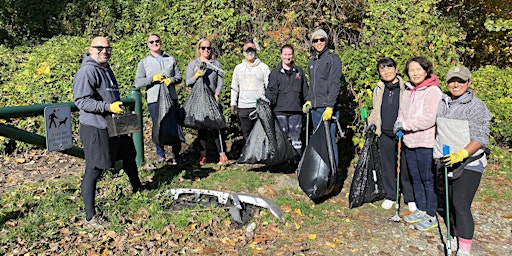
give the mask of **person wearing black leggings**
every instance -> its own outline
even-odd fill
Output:
[[[487,162],[485,148],[489,141],[491,115],[485,104],[481,101],[469,87],[472,83],[470,70],[463,66],[455,66],[448,71],[446,79],[449,91],[443,95],[442,100],[439,104],[436,122],[437,128],[436,144],[434,148],[434,158],[441,162],[446,167],[448,172],[452,172],[458,169],[462,169],[462,175],[449,181],[448,188],[451,230],[458,240],[458,246],[457,255],[470,255],[474,232],[474,222],[471,210],[471,204],[479,186],[482,175]],[[450,153],[443,156],[443,146],[450,146]]]

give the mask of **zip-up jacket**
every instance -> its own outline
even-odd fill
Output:
[[[266,90],[266,96],[270,101],[275,113],[289,113],[302,112],[302,106],[304,103],[305,96],[308,91],[307,83],[304,75],[304,71],[293,63],[292,64],[290,70],[285,70],[280,62],[276,68],[269,74],[269,84]]]
[[[310,79],[310,86],[306,97],[306,101],[311,101],[312,105],[312,108],[327,107],[335,108],[339,95],[341,87],[342,71],[342,64],[339,56],[331,52],[326,48],[317,56],[314,54],[309,62],[308,67]]]
[[[81,67],[75,75],[73,83],[74,102],[80,111],[79,120],[81,124],[95,127],[99,129],[106,129],[107,127],[105,116],[111,114],[110,109],[110,104],[120,100],[119,88],[114,74],[108,65],[105,67],[102,66],[89,56],[88,55],[84,57]]]
[[[150,54],[139,62],[138,65],[135,78],[135,88],[147,87],[147,103],[155,103],[158,99],[159,86],[154,86],[155,84],[159,85],[161,83],[153,83],[152,80],[154,75],[161,74],[171,79],[171,83],[168,87],[171,99],[176,100],[178,99],[177,93],[174,85],[182,82],[182,77],[177,62],[174,57],[163,51],[161,57],[156,57]]]
[[[435,75],[432,75],[431,78],[427,79],[415,87],[408,83],[406,83],[407,89],[403,94],[400,106],[399,114],[396,122],[401,122],[404,133],[403,137],[403,141],[406,146],[410,148],[417,148],[421,147],[426,148],[433,148],[435,143],[435,125],[438,106],[441,99],[442,93],[439,86],[439,81]]]
[[[265,89],[268,84],[268,79],[270,72],[269,67],[258,59],[256,59],[252,65],[247,65],[245,60],[236,66],[233,72],[233,76],[231,86],[231,99],[230,106],[237,106],[240,108],[255,108],[256,104],[256,99],[260,98],[265,95]]]

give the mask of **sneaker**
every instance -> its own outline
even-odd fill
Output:
[[[456,254],[458,256],[469,256],[471,255],[470,252],[459,250],[458,250]]]
[[[456,252],[458,249],[458,242],[457,238],[458,237],[452,236],[450,240],[450,242],[451,248],[450,248],[452,252]],[[447,251],[446,245],[445,243],[441,243],[437,246],[439,250],[446,253]]]
[[[395,202],[391,200],[387,199],[385,199],[383,203],[381,205],[382,208],[387,209],[391,209],[391,208]]]
[[[414,223],[419,222],[423,219],[426,214],[423,212],[419,210],[416,210],[402,219],[408,223]]]
[[[94,216],[91,220],[87,221],[86,219],[83,225],[83,228],[90,229],[103,229],[105,225],[105,220],[98,216]]]
[[[229,162],[228,158],[224,155],[225,156],[220,156],[219,159],[218,165],[222,165],[225,166],[229,164]]]
[[[201,156],[201,157],[198,162],[199,167],[200,166],[204,166],[202,165],[206,164],[207,158],[206,160],[206,156]]]
[[[415,228],[422,231],[427,231],[433,228],[439,227],[438,226],[437,218],[435,217],[430,216],[426,214],[425,213],[423,220],[422,220],[416,224],[415,223]]]
[[[416,206],[415,202],[409,202],[408,204],[408,208],[410,212],[413,212],[417,210],[417,206]]]

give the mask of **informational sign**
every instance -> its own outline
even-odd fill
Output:
[[[48,151],[59,151],[71,148],[72,146],[72,129],[71,114],[71,110],[70,106],[63,105],[57,106],[45,107],[44,111],[46,134],[46,146]]]

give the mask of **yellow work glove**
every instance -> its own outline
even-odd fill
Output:
[[[165,78],[161,81],[167,86],[169,86],[171,83],[171,79],[169,78]]]
[[[311,101],[306,101],[306,102],[303,106],[303,113],[307,113],[308,111],[308,107],[310,110],[312,103],[311,105]]]
[[[109,105],[109,108],[110,112],[117,114],[120,114],[124,112],[124,110],[120,107],[124,104],[120,101],[117,101]]]
[[[214,94],[215,101],[218,103],[220,102],[220,99],[219,94],[215,93],[217,94]]]
[[[203,76],[204,75],[204,71],[202,69],[198,69],[200,70],[197,70],[194,76],[196,77],[196,79]]]
[[[447,166],[450,166],[457,163],[461,162],[470,155],[466,149],[462,149],[458,151],[444,156],[444,157],[441,158],[442,163]]]
[[[333,112],[333,108],[329,107],[326,107],[326,108],[322,115],[322,120],[324,121],[331,120]]]
[[[157,74],[152,77],[152,82],[162,82],[162,81],[164,78],[163,74]]]

